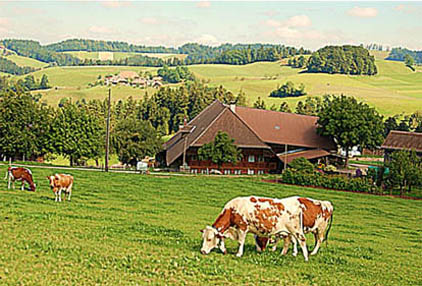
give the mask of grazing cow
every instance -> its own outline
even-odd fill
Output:
[[[50,181],[50,186],[55,195],[55,199],[56,203],[57,201],[61,202],[61,193],[62,191],[66,194],[68,195],[68,199],[70,202],[71,197],[73,182],[73,176],[64,174],[55,174],[54,176],[50,176],[46,178]],[[65,194],[64,196],[64,201],[65,199]]]
[[[303,210],[298,197],[293,197],[282,199],[275,199],[251,196],[249,197],[238,197],[228,202],[212,226],[207,226],[202,232],[203,242],[201,250],[201,254],[208,254],[214,247],[219,247],[222,252],[226,253],[224,242],[224,238],[232,238],[226,232],[233,228],[236,230],[230,234],[239,242],[238,258],[242,256],[245,241],[247,233],[250,232],[260,237],[268,237],[280,235],[291,235],[298,240],[303,252],[304,257],[307,262],[308,255],[305,236],[303,232],[302,219]]]
[[[308,198],[298,198],[299,201],[303,210],[303,223],[304,233],[313,233],[315,238],[315,245],[313,250],[309,255],[315,255],[318,251],[323,241],[327,239],[329,231],[330,230],[333,217],[333,207],[332,202],[315,200]],[[291,241],[293,242],[293,255],[297,256],[297,242],[294,237],[290,236],[284,236],[284,244],[282,253],[286,254]],[[264,251],[269,242],[268,238],[256,237],[256,246],[258,251]],[[276,236],[274,240],[271,240],[273,246],[272,250],[275,251],[277,243],[281,236]]]
[[[8,189],[10,189],[12,182],[13,188],[14,190],[15,186],[15,181],[21,181],[22,185],[21,186],[21,190],[24,190],[24,185],[26,181],[30,185],[30,190],[35,192],[36,188],[36,186],[33,180],[32,173],[29,169],[20,167],[9,167],[6,173],[6,175],[5,179],[8,179]]]

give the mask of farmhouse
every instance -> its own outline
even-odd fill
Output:
[[[384,151],[384,161],[388,161],[392,152],[400,150],[415,150],[418,155],[422,157],[422,133],[411,132],[391,130],[389,133],[381,147]]]
[[[316,125],[317,117],[257,109],[232,105],[226,105],[216,100],[188,123],[180,127],[179,131],[163,146],[163,150],[157,157],[160,163],[172,169],[187,168],[193,173],[208,173],[211,169],[216,169],[225,174],[259,174],[280,172],[284,168],[295,158],[302,157],[312,160],[316,160],[327,157],[333,151],[337,150],[336,145],[331,138],[319,136],[316,132]],[[235,165],[230,163],[224,164],[220,168],[212,162],[199,160],[197,152],[202,145],[213,141],[218,131],[227,132],[242,153],[242,160]]]
[[[127,85],[145,87],[150,86],[155,88],[159,88],[163,86],[161,77],[155,77],[151,79],[144,78],[139,76],[136,72],[132,71],[123,71],[118,74],[120,75],[110,76],[106,76],[105,79],[105,84],[108,85]]]

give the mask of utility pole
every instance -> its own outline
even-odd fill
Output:
[[[111,96],[111,88],[109,88],[108,101],[108,107],[106,125],[106,138],[105,157],[105,171],[108,172],[109,168],[109,148],[110,126],[110,122]]]

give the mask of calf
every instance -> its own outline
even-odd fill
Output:
[[[245,240],[247,233],[250,232],[260,237],[267,237],[281,235],[291,235],[298,240],[303,252],[304,257],[307,262],[308,255],[305,236],[303,232],[302,220],[303,210],[299,201],[299,197],[294,197],[282,199],[276,199],[251,196],[252,197],[238,197],[228,202],[212,226],[208,226],[202,231],[203,241],[201,252],[203,254],[208,254],[214,247],[219,247],[222,252],[226,253],[224,242],[224,238],[230,237],[226,232],[233,228],[236,230],[231,234],[237,237],[239,244],[238,257],[242,257]]]
[[[318,251],[323,241],[327,239],[329,231],[330,230],[333,216],[333,207],[332,202],[315,200],[308,198],[298,198],[299,201],[303,210],[303,223],[304,233],[313,233],[315,240],[315,246],[310,255],[315,255]],[[286,254],[291,241],[293,242],[293,255],[297,256],[297,242],[294,237],[290,236],[281,236],[284,240],[284,244],[282,253]],[[264,251],[269,242],[268,239],[256,237],[256,246],[258,251]],[[276,236],[272,242],[273,246],[272,250],[275,251],[277,242],[280,238],[280,236]]]
[[[52,190],[55,195],[55,199],[56,203],[57,201],[61,202],[61,193],[62,191],[66,194],[68,195],[68,199],[70,202],[71,197],[73,182],[73,176],[64,174],[55,174],[54,176],[50,176],[46,178],[50,181],[50,186]],[[64,195],[64,199],[65,201],[65,197]]]
[[[22,185],[21,186],[21,190],[24,190],[24,186],[25,182],[29,184],[30,188],[30,190],[35,192],[36,188],[36,186],[33,180],[32,173],[29,169],[21,167],[9,167],[6,173],[6,175],[5,179],[8,179],[8,189],[12,188],[11,187],[11,182],[14,190],[15,186],[15,181],[21,181]]]

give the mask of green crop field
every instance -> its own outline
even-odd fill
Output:
[[[48,64],[31,58],[20,56],[15,54],[5,57],[9,60],[14,62],[19,66],[26,66],[36,68],[43,68],[49,65]]]
[[[0,186],[0,280],[2,285],[256,285],[421,285],[422,251],[422,201],[413,201],[368,195],[263,183],[257,178],[250,178],[159,176],[75,171],[65,171],[76,177],[71,202],[55,203],[53,194],[49,189],[46,176],[60,170],[33,168],[33,172],[38,188],[36,193],[17,190],[6,190],[5,180]],[[234,197],[252,194],[273,197],[284,197],[295,195],[331,200],[335,208],[333,225],[330,233],[328,247],[325,243],[318,254],[305,263],[303,256],[293,257],[290,252],[284,257],[278,252],[257,253],[254,248],[252,235],[248,235],[244,257],[236,258],[237,245],[232,241],[227,244],[229,255],[214,251],[206,257],[199,253],[201,242],[199,230],[205,226],[212,224],[226,202]],[[309,236],[308,243],[312,249],[314,239]],[[0,166],[0,173],[4,174],[7,166]]]

